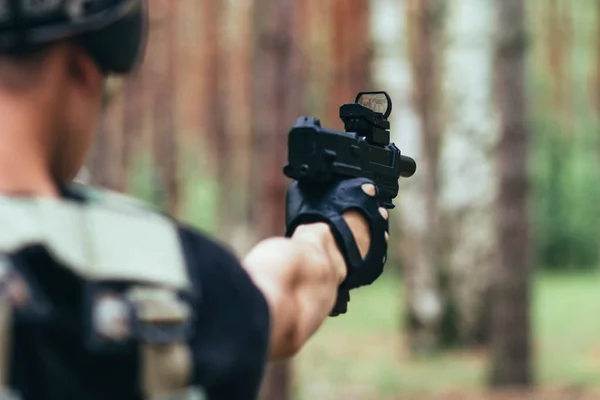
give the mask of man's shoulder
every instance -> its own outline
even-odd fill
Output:
[[[40,197],[0,197],[0,224],[4,229],[0,230],[0,253],[14,254],[25,248],[41,246],[50,254],[55,261],[88,280],[143,280],[177,288],[185,288],[189,286],[177,223],[169,217],[132,198],[112,192],[83,186],[74,186],[66,189],[63,199]]]
[[[160,217],[169,222],[177,229],[182,240],[188,245],[198,249],[207,250],[216,257],[230,260],[235,257],[232,250],[212,239],[209,235],[198,228],[177,220],[164,212],[156,206],[135,197],[111,190],[92,186],[75,183],[69,186],[68,191],[69,195],[82,200],[90,204],[117,211],[133,215],[146,216],[151,215],[155,217]]]
[[[166,222],[171,224],[178,233],[185,251],[189,253],[196,253],[203,261],[217,261],[225,263],[237,263],[238,260],[233,250],[211,238],[208,234],[188,224],[178,221],[151,204],[137,198],[118,192],[102,188],[79,184],[73,184],[68,187],[68,196],[80,199],[87,203],[114,211],[123,213],[131,216],[159,218]]]
[[[110,190],[79,184],[74,184],[68,187],[69,197],[79,198],[85,203],[108,210],[129,219],[153,220],[164,225],[170,225],[173,230],[177,234],[186,263],[192,274],[199,268],[214,268],[220,266],[224,268],[241,268],[238,258],[231,249],[211,238],[201,230],[179,221],[167,214],[162,212],[159,208],[134,197]],[[142,239],[146,236],[141,234],[138,238],[130,237],[131,242]],[[147,246],[151,243],[143,243]]]

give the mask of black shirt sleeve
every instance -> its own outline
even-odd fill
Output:
[[[204,387],[208,394],[210,400],[231,399],[251,400],[257,398],[267,359],[269,336],[269,312],[267,303],[263,295],[232,253],[198,233],[188,228],[180,228],[180,234],[192,281],[199,290],[198,303],[195,308],[197,321],[196,334],[191,343],[195,359],[194,384]]]

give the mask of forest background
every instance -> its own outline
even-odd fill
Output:
[[[417,175],[401,181],[386,272],[380,281],[353,294],[348,315],[329,320],[293,362],[270,366],[263,387],[263,400],[310,399],[567,399],[600,398],[600,280],[598,273],[600,234],[600,0],[151,0],[151,38],[144,66],[127,80],[103,121],[96,149],[88,164],[93,183],[138,196],[221,240],[240,256],[263,237],[283,234],[284,195],[289,182],[281,173],[287,157],[287,133],[299,115],[317,116],[326,127],[342,130],[338,106],[354,101],[357,91],[386,89],[393,99],[392,137],[403,153],[417,159]]]

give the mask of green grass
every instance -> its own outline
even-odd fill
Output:
[[[296,374],[296,400],[321,399],[389,399],[409,395],[427,397],[451,391],[472,392],[482,389],[485,384],[487,361],[486,352],[448,352],[428,359],[414,360],[409,357],[400,332],[403,292],[402,284],[390,278],[353,294],[349,314],[341,318],[329,319],[297,358],[294,366]],[[542,275],[536,279],[533,311],[537,381],[542,386],[579,385],[589,387],[600,384],[600,275]]]
[[[537,343],[538,375],[542,383],[555,383],[560,382],[584,385],[582,386],[600,385],[600,277],[590,274],[580,276],[558,275],[544,277],[538,280],[536,287],[536,300],[534,317]]]

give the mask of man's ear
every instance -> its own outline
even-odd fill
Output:
[[[69,52],[68,77],[71,82],[79,87],[86,95],[93,96],[102,91],[103,86],[104,76],[102,72],[97,65],[84,49],[76,45],[72,45]]]

